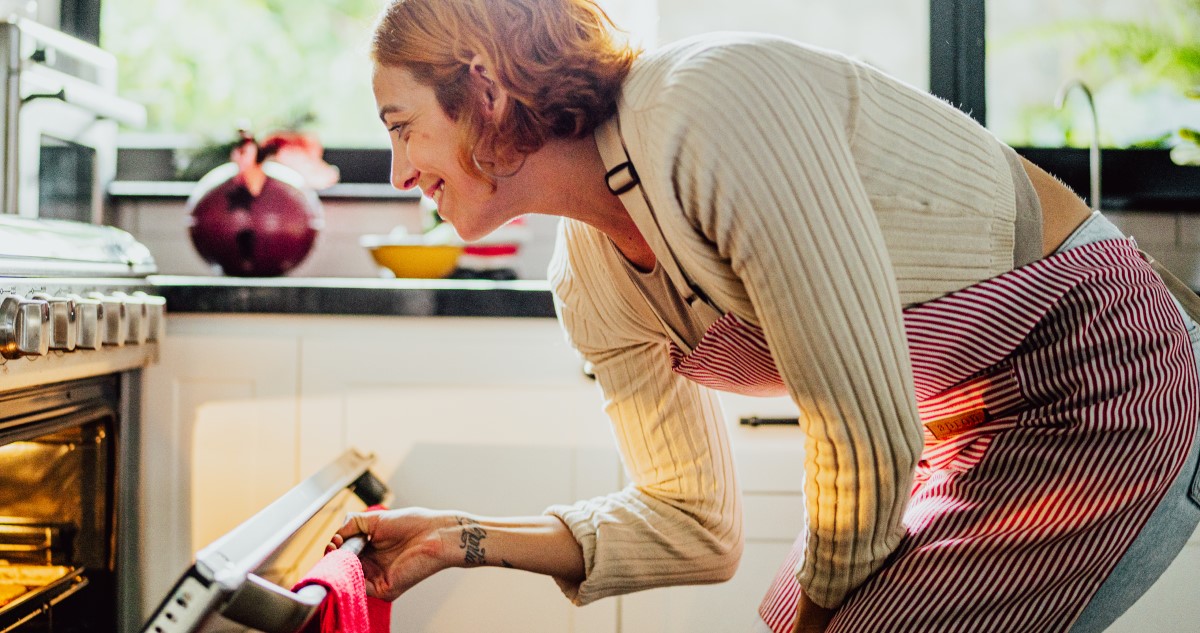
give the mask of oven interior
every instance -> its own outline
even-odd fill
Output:
[[[117,618],[115,483],[118,377],[111,376],[21,390],[0,397],[0,631],[115,631]]]

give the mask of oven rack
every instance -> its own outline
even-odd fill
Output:
[[[46,612],[60,602],[87,586],[88,580],[82,568],[72,568],[68,573],[46,585],[29,591],[19,596],[9,603],[0,608],[0,633],[8,633]]]

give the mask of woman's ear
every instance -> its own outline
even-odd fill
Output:
[[[490,120],[498,119],[505,114],[508,103],[508,94],[495,80],[495,75],[489,62],[481,55],[475,55],[470,62],[470,76],[473,83],[482,97],[480,106],[486,118]]]

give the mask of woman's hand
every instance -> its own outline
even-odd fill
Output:
[[[823,633],[837,611],[836,609],[829,609],[822,607],[811,601],[805,593],[801,591],[797,607],[797,612],[793,627],[793,633]]]
[[[584,580],[584,564],[582,550],[566,526],[554,516],[485,518],[459,512],[441,512],[417,508],[350,514],[327,547],[326,552],[341,546],[345,539],[362,534],[367,536],[369,542],[361,555],[368,596],[394,600],[412,587],[441,570],[453,567],[493,566],[530,571],[577,583]]]
[[[360,556],[366,581],[366,595],[392,601],[423,580],[442,570],[452,566],[445,544],[445,531],[457,526],[455,515],[418,508],[402,509],[349,514],[346,522],[333,537],[327,552],[341,546],[344,540],[356,535],[366,535],[369,543]]]

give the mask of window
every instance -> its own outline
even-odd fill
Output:
[[[1172,146],[1178,143],[1178,129],[1200,122],[1200,101],[1186,98],[1187,90],[1200,88],[1200,1],[1188,0],[994,0],[987,5],[987,124],[1000,138],[1013,145],[1041,147],[1086,146],[1092,140],[1091,121],[1081,90],[1071,91],[1061,109],[1056,106],[1056,96],[1067,81],[1080,80],[1093,92],[1099,120],[1101,145],[1115,148]]]
[[[379,126],[371,97],[366,52],[370,29],[381,3],[376,0],[105,0],[101,5],[101,45],[119,58],[121,94],[148,106],[149,124],[141,133],[159,139],[157,144],[182,145],[229,140],[240,125],[261,132],[306,121],[328,147],[386,147],[386,137]],[[854,55],[922,88],[928,88],[928,0],[817,0],[801,3],[782,0],[600,0],[615,22],[645,48],[712,30],[748,30],[780,34]]]
[[[929,88],[929,0],[811,0],[804,2],[788,0],[658,0],[657,41],[662,44],[700,33],[721,30],[765,32],[790,37],[807,43],[833,49],[857,58],[922,89]]]
[[[301,124],[316,131],[326,145],[346,147],[386,146],[386,139],[375,112],[369,87],[370,70],[366,52],[371,25],[381,3],[377,0],[103,0],[100,19],[101,46],[118,56],[121,94],[146,105],[150,121],[143,133],[160,136],[164,144],[183,145],[231,139],[240,125],[259,132]]]

